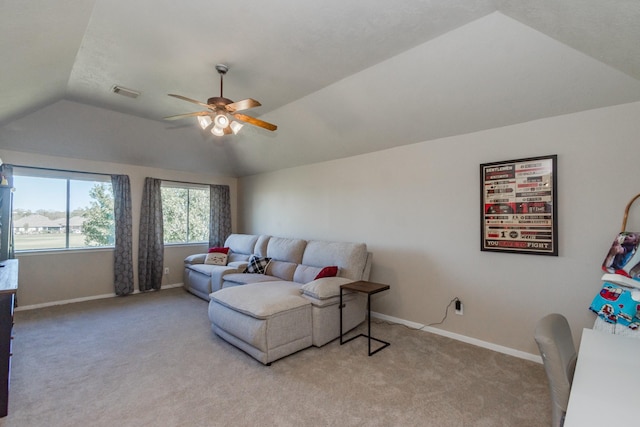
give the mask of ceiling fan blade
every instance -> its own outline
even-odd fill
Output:
[[[270,131],[275,131],[278,127],[276,125],[266,122],[256,118],[252,117],[240,113],[236,113],[231,115],[241,121],[249,123],[253,125],[261,127]]]
[[[196,104],[202,106],[206,108],[214,109],[209,105],[196,100],[191,99],[180,95],[174,94],[168,94],[168,95],[185,101]]]
[[[261,106],[260,102],[250,98],[234,102],[225,106],[225,108],[229,113],[233,113],[237,111],[247,110],[248,109]]]
[[[202,111],[198,112],[188,113],[164,117],[165,120],[173,120],[185,118],[189,117],[202,116],[210,115],[210,112],[206,111]]]

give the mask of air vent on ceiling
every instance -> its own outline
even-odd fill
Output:
[[[112,87],[112,91],[117,94],[125,96],[132,98],[137,98],[141,93],[141,92],[116,85]]]

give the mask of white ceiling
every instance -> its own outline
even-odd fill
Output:
[[[0,148],[95,160],[236,176],[253,174],[569,113],[640,100],[640,1],[634,0],[433,0],[392,2],[380,0],[302,2],[287,0],[264,2],[213,2],[209,0],[93,0],[33,0],[0,2],[0,61]],[[248,125],[236,136],[215,137],[200,130],[193,119],[171,122],[161,120],[165,116],[200,110],[198,106],[166,96],[173,92],[202,101],[219,94],[219,79],[214,67],[217,62],[231,66],[224,82],[224,96],[236,100],[252,97],[264,105],[246,112],[280,126],[274,134]],[[114,94],[110,89],[117,84],[143,93],[137,100]]]

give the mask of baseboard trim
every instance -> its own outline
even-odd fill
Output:
[[[512,356],[542,364],[542,360],[540,356],[517,350],[463,335],[436,328],[375,312],[371,312],[371,317],[386,321],[393,323],[401,324],[410,328],[432,333],[491,350]],[[54,306],[101,299],[117,297],[115,293],[71,299],[16,307],[14,311],[24,311]],[[168,289],[182,287],[184,283],[176,283],[178,284],[163,285],[161,289]],[[141,292],[137,289],[131,294],[138,294]]]
[[[110,294],[105,294],[86,297],[64,300],[50,302],[16,307],[13,311],[24,311],[48,307],[68,304],[80,302],[96,300],[116,297],[117,295],[114,293]],[[167,289],[181,287],[183,286],[183,283],[176,283],[178,284],[163,285],[161,289]],[[137,294],[141,293],[137,288],[131,295]]]
[[[421,324],[390,316],[375,312],[371,312],[371,317],[390,322],[404,325],[410,328],[432,333],[491,350],[519,358],[542,364],[542,359],[540,356],[499,345],[474,338]]]

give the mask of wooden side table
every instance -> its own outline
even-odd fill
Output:
[[[372,337],[371,334],[371,295],[381,292],[390,288],[389,285],[382,284],[366,281],[358,281],[346,284],[340,286],[340,302],[339,306],[340,310],[340,346],[359,337],[364,337],[368,338],[368,355],[371,356],[381,350],[389,346],[391,343]],[[367,304],[368,332],[366,335],[362,333],[346,340],[343,340],[343,329],[342,310],[344,306],[343,303],[343,290],[348,290],[367,294]],[[384,345],[373,351],[371,351],[371,339]]]

